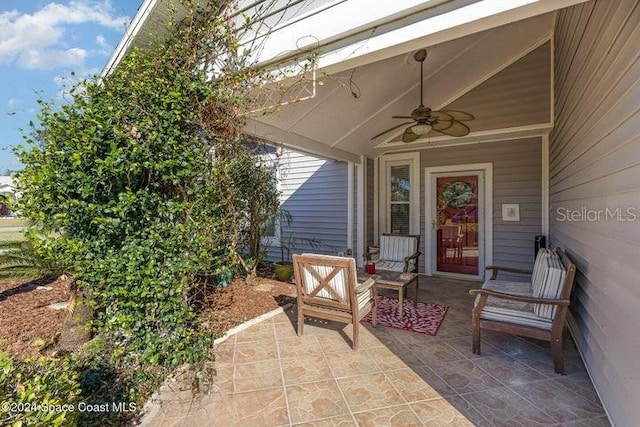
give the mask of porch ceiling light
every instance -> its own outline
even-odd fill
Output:
[[[415,125],[411,128],[412,132],[417,135],[424,135],[431,131],[432,127],[430,124],[423,123],[419,123]]]

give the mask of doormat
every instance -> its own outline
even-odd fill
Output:
[[[420,333],[424,333],[432,336],[436,335],[444,319],[449,307],[433,303],[423,303],[419,301],[415,307],[412,300],[403,300],[403,320],[399,320],[398,315],[398,299],[378,295],[377,304],[377,324],[383,326],[391,327]],[[362,320],[371,323],[371,312]]]

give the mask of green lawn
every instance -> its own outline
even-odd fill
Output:
[[[21,227],[25,227],[29,225],[29,221],[24,218],[14,218],[11,217],[7,218],[0,218],[0,241],[7,240],[26,240],[22,232],[15,229]]]
[[[0,232],[3,227],[21,227],[28,226],[29,224],[29,220],[24,218],[20,218],[9,217],[5,218],[0,218]]]
[[[9,232],[2,232],[0,228],[0,241],[13,240],[26,240],[25,237],[22,232],[13,232],[15,231]]]

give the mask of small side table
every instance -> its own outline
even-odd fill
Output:
[[[375,277],[376,281],[376,287],[379,288],[389,289],[398,291],[398,316],[399,320],[403,320],[403,304],[405,287],[412,285],[413,289],[413,297],[414,307],[417,303],[418,275],[417,273],[404,273],[386,270],[376,270],[375,274],[370,275],[365,272],[364,269],[358,269],[358,281],[362,282],[371,277]]]

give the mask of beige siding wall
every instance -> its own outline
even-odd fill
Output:
[[[489,162],[493,164],[493,242],[494,264],[519,268],[531,269],[533,264],[533,244],[535,235],[540,234],[542,229],[541,204],[542,187],[541,178],[541,137],[516,140],[423,150],[420,157],[421,189],[421,242],[425,242],[425,179],[424,168],[428,167]],[[502,222],[501,207],[503,203],[520,203],[520,222]],[[420,271],[424,271],[424,254],[420,261]],[[523,279],[515,275],[512,279]]]
[[[575,261],[579,270],[571,308],[574,320],[571,326],[594,383],[613,422],[621,426],[637,425],[640,418],[640,332],[640,280],[640,104],[640,2],[631,0],[613,1],[597,0],[561,11],[557,16],[555,62],[556,124],[550,143],[550,231],[552,244],[566,248]],[[574,221],[567,221],[567,208],[578,212]],[[607,210],[615,215],[607,218]],[[594,218],[600,211],[600,219]]]
[[[285,149],[280,164],[280,174],[281,206],[291,214],[291,223],[281,222],[281,237],[285,242],[290,235],[295,236],[299,242],[291,253],[315,252],[335,255],[339,252],[345,252],[350,245],[347,239],[347,176],[348,170],[347,163],[324,159],[303,153]],[[281,257],[281,246],[275,245],[267,248],[268,259],[278,261]],[[319,247],[309,244],[310,239],[317,240]]]
[[[470,91],[446,107],[446,109],[459,110],[470,112],[475,116],[475,120],[469,124],[474,132],[544,123],[550,123],[551,109],[551,43],[547,42]]]

